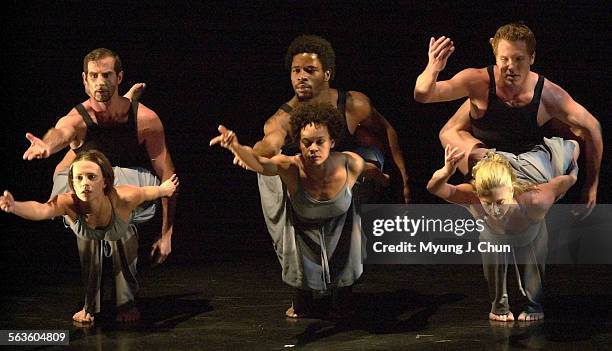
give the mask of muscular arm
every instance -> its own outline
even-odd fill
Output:
[[[31,143],[30,147],[26,150],[23,156],[23,160],[30,160],[38,158],[46,158],[68,146],[70,143],[82,138],[86,127],[80,115],[74,109],[66,116],[60,118],[54,127],[48,130],[41,140],[30,133],[26,133],[26,137]]]
[[[582,106],[571,98],[569,94],[560,87],[553,83],[547,80],[542,95],[542,102],[546,110],[551,117],[556,118],[567,124],[574,129],[578,130],[580,135],[584,140],[584,151],[586,162],[586,181],[582,192],[582,196],[588,208],[592,208],[596,202],[600,168],[603,151],[603,142],[600,124],[597,119]]]
[[[471,91],[474,81],[481,78],[481,69],[476,69],[472,68],[466,69],[458,73],[449,80],[441,81],[437,81],[438,73],[427,68],[418,77],[415,85],[414,94],[415,100],[422,103],[431,103],[456,100],[463,97],[470,96]]]
[[[253,150],[256,155],[270,158],[280,153],[290,129],[289,125],[290,115],[284,111],[279,109],[274,115],[267,120],[264,126],[264,137],[254,145]]]
[[[167,148],[163,126],[157,114],[142,104],[139,104],[138,113],[138,130],[139,136],[145,144],[147,152],[154,170],[162,182],[167,180],[176,172],[169,152]],[[157,248],[161,254],[156,262],[161,263],[171,253],[171,238],[173,234],[173,226],[178,192],[175,192],[170,198],[162,198],[162,225],[161,238],[154,245],[152,255]]]
[[[458,165],[458,168],[463,175],[467,174],[469,170],[469,166],[468,162],[471,152],[476,145],[482,144],[482,142],[471,135],[470,104],[470,99],[466,99],[464,102],[455,113],[442,128],[439,133],[439,138],[442,146],[449,145],[459,148],[462,151],[469,156],[463,158]]]
[[[350,92],[350,99],[347,100],[347,114],[354,118],[356,123],[368,129],[374,131],[375,135],[384,134],[386,140],[384,140],[386,145],[389,149],[394,162],[398,169],[402,177],[403,183],[403,194],[405,202],[410,202],[409,177],[398,139],[397,133],[393,127],[372,105],[368,97],[361,93],[357,92]]]

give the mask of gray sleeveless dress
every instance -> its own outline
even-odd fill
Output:
[[[264,216],[282,269],[282,280],[289,285],[304,290],[322,290],[353,285],[363,272],[363,261],[365,257],[365,238],[362,232],[360,218],[355,207],[351,190],[347,184],[333,199],[322,201],[314,199],[303,189],[302,184],[298,182],[298,189],[294,195],[289,196],[279,177],[259,177],[259,185],[267,188],[271,191],[261,193],[264,212],[266,214],[266,204],[273,204],[274,216]]]
[[[67,223],[75,234],[82,242],[87,244],[89,255],[81,256],[82,278],[85,288],[85,295],[84,310],[91,314],[100,313],[100,296],[103,261],[103,257],[111,257],[113,265],[113,274],[115,281],[116,305],[120,308],[128,308],[133,305],[135,296],[139,288],[136,278],[137,270],[137,257],[138,241],[136,227],[132,224],[134,213],[130,214],[130,218],[126,221],[117,216],[113,207],[111,221],[106,228],[95,229],[88,226],[83,215],[79,214],[74,222]]]
[[[507,273],[509,264],[514,264],[517,279],[521,293],[530,301],[524,310],[529,313],[542,312],[540,301],[543,294],[542,283],[548,249],[548,233],[545,219],[540,222],[531,224],[520,233],[505,235],[496,233],[485,223],[484,229],[480,234],[480,241],[498,245],[507,244],[511,245],[511,253],[482,253],[484,275],[488,282],[490,296],[492,301],[491,312],[502,315],[510,311],[507,289]],[[524,153],[516,155],[511,153],[499,151],[497,153],[505,157],[509,162],[516,174],[518,179],[536,184],[546,183],[556,176],[578,171],[577,165],[572,164],[573,154],[575,146],[572,142],[556,137],[550,139],[544,138],[543,143]]]

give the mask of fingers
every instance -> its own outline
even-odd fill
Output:
[[[223,135],[218,135],[220,136],[215,137],[209,141],[209,146],[217,145],[216,144],[220,143],[223,139]]]
[[[32,134],[28,132],[25,136],[31,143],[35,143],[37,141],[41,139],[39,139]]]
[[[430,45],[430,53],[433,57],[437,59],[440,59],[444,56],[440,54],[445,53],[452,48],[453,48],[454,51],[454,44],[451,39],[444,36],[442,36]]]
[[[14,201],[12,194],[7,190],[3,191],[3,196],[0,196],[0,208],[2,211],[9,212],[11,211]]]

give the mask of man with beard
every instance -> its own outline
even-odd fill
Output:
[[[160,180],[164,181],[174,175],[174,166],[166,145],[164,129],[160,119],[154,111],[139,103],[118,95],[118,87],[124,75],[120,58],[115,52],[104,48],[97,48],[84,57],[82,76],[84,87],[89,99],[76,106],[40,139],[29,133],[25,137],[32,143],[24,154],[22,159],[27,160],[46,158],[68,146],[77,154],[92,149],[96,149],[104,153],[113,165],[117,184],[130,184],[138,186],[158,185]],[[100,241],[84,240],[79,238],[77,241],[82,264],[85,283],[91,282],[88,276],[101,267],[102,252],[122,255],[130,260],[129,265],[137,259],[137,243],[107,242],[101,248]],[[116,293],[130,297],[129,302],[118,308],[117,321],[131,321],[139,319],[139,313],[133,302],[138,286],[134,278],[135,272],[125,268],[126,264],[114,268],[122,272],[116,280]],[[171,252],[171,240],[176,199],[176,194],[170,198],[162,200],[163,213],[161,237],[153,244],[151,255],[157,263],[162,263]],[[52,197],[68,190],[67,178],[69,169],[65,168],[55,173]],[[140,223],[153,217],[155,209],[153,205],[136,212],[132,223]],[[74,154],[70,152],[57,167],[71,163]],[[88,321],[76,319],[83,314],[77,313],[74,319],[83,323]],[[94,313],[99,312],[99,302]]]
[[[291,136],[289,130],[290,112],[301,104],[327,102],[338,108],[345,118],[344,142],[336,146],[335,150],[340,151],[351,150],[361,155],[365,160],[382,168],[384,161],[384,152],[389,151],[402,177],[402,195],[406,203],[410,201],[410,192],[408,175],[396,132],[389,122],[375,109],[367,96],[357,91],[347,91],[331,88],[330,83],[335,74],[335,53],[330,43],[321,37],[310,35],[303,35],[294,39],[287,50],[285,62],[291,73],[291,81],[295,95],[278,109],[264,124],[264,138],[255,144],[254,149],[259,156],[271,157],[279,153]]]
[[[372,105],[368,97],[362,93],[354,91],[344,91],[329,87],[335,73],[335,54],[331,45],[326,39],[312,35],[302,35],[293,40],[286,53],[286,65],[290,70],[291,81],[295,95],[278,109],[264,124],[264,138],[256,143],[253,148],[255,155],[270,158],[280,153],[282,148],[285,154],[293,154],[288,143],[294,137],[290,131],[290,113],[302,104],[314,104],[327,103],[338,109],[343,117],[343,141],[335,145],[334,151],[352,151],[358,154],[367,162],[372,163],[381,168],[384,163],[384,151],[389,150],[402,178],[403,198],[405,202],[410,202],[410,192],[408,175],[396,132],[390,124]],[[276,233],[282,233],[290,212],[287,192],[278,176],[265,176],[258,173],[258,182],[263,213],[269,232],[274,239]],[[366,202],[371,199],[372,193],[365,194],[363,183],[355,186],[361,189],[355,190],[358,202]],[[297,296],[298,300],[311,301],[316,293],[308,296]],[[282,240],[273,242],[278,252],[283,244]],[[288,316],[293,318],[300,317],[297,313],[287,311]],[[337,293],[342,296],[351,294],[343,291]],[[287,259],[279,257],[282,266]],[[348,307],[342,312],[347,312],[352,308]],[[234,163],[242,163],[236,159]]]

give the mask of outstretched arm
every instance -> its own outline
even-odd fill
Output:
[[[427,185],[427,190],[431,193],[449,202],[465,205],[479,202],[478,199],[473,192],[471,184],[461,184],[456,186],[447,183],[449,179],[456,171],[458,162],[463,158],[465,154],[457,148],[447,145],[445,148],[445,162],[444,166],[435,172]]]
[[[11,193],[6,189],[1,197],[0,195],[0,209],[8,213],[12,213],[25,219],[37,221],[49,219],[66,214],[66,203],[68,200],[65,195],[58,195],[51,199],[46,203],[41,203],[34,201],[15,201]]]
[[[31,142],[30,146],[23,155],[23,160],[29,160],[46,158],[68,146],[71,142],[77,139],[79,134],[84,130],[85,126],[80,116],[73,110],[68,115],[59,119],[55,127],[49,129],[42,139],[38,138],[30,133],[26,133],[26,138]]]
[[[175,173],[171,177],[158,186],[148,186],[140,187],[129,185],[120,185],[116,187],[118,196],[126,203],[130,211],[136,208],[144,202],[154,200],[158,198],[167,198],[173,196],[179,185],[179,180]]]
[[[234,132],[221,125],[218,128],[220,135],[210,140],[210,146],[218,144],[223,147],[231,151],[237,159],[251,170],[269,176],[282,174],[288,167],[290,163],[290,158],[281,154],[270,158],[259,156],[252,148],[240,144],[237,137]]]
[[[267,120],[264,126],[264,137],[253,146],[253,150],[256,155],[270,158],[280,153],[282,147],[283,147],[286,138],[289,133],[289,113],[279,109],[274,115]]]

